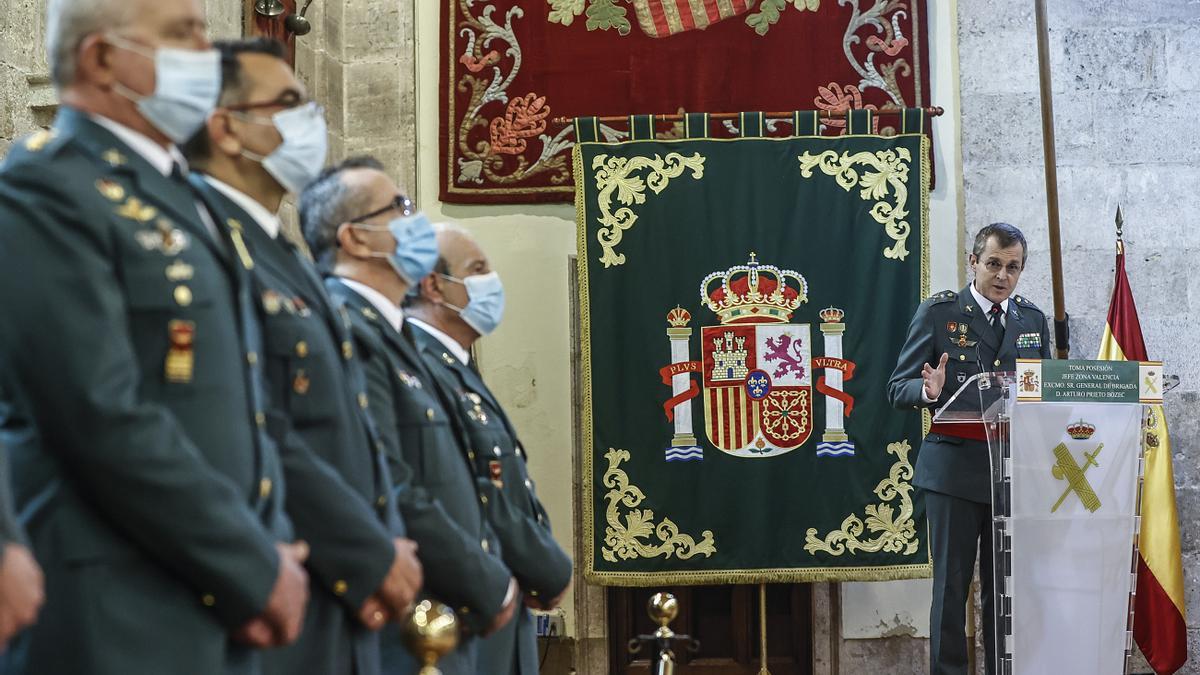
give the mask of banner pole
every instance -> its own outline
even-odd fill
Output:
[[[768,655],[767,650],[767,624],[766,601],[766,583],[759,584],[760,626],[760,669],[757,675],[770,675],[767,664]]]
[[[1035,15],[1036,19],[1043,143],[1051,270],[1052,277],[1056,350],[1058,359],[1066,359],[1069,355],[1069,333],[1068,316],[1065,310],[1065,296],[1063,286],[1058,192],[1056,168],[1056,157],[1051,78],[1049,59],[1048,28],[1045,0],[1035,0]]]

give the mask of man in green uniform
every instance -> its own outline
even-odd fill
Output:
[[[12,499],[7,456],[7,451],[0,446],[0,650],[4,649],[9,640],[19,631],[33,624],[44,599],[44,579],[40,568],[29,551],[26,535],[17,520]]]
[[[452,225],[438,226],[439,257],[434,273],[421,280],[419,294],[410,296],[409,310],[417,341],[434,377],[449,394],[453,404],[451,410],[466,431],[474,453],[472,461],[483,494],[498,506],[488,509],[488,515],[501,540],[504,559],[520,583],[526,607],[540,609],[557,608],[569,586],[572,568],[570,558],[552,538],[548,515],[537,497],[526,464],[526,452],[509,417],[472,362],[470,350],[479,338],[492,332],[501,321],[504,305],[503,289],[484,252],[466,230]],[[487,638],[481,646],[479,675],[536,675],[539,669],[535,626],[530,612],[523,607],[512,626]]]
[[[276,213],[286,193],[298,193],[320,170],[326,155],[326,130],[321,109],[311,102],[286,61],[281,43],[260,39],[217,44],[222,57],[222,91],[218,109],[184,150],[195,171],[191,183],[221,223],[228,224],[253,260],[252,295],[263,327],[264,351],[256,358],[263,363],[271,404],[282,413],[269,425],[281,445],[288,488],[285,505],[299,536],[309,542],[312,595],[302,636],[293,646],[267,654],[265,672],[281,675],[377,675],[380,671],[377,628],[405,613],[421,584],[420,564],[388,492],[391,486],[381,441],[367,410],[366,382],[352,346],[347,312],[329,299],[310,261],[282,236]],[[312,462],[291,460],[316,456],[325,471],[311,471]]]
[[[306,546],[295,544],[281,501],[280,457],[267,434],[261,373],[246,356],[262,347],[248,301],[246,270],[224,232],[199,207],[181,174],[185,170],[175,146],[201,125],[215,103],[220,79],[216,53],[209,49],[200,0],[51,0],[47,26],[49,60],[62,107],[53,128],[17,142],[0,168],[0,370],[11,381],[0,430],[12,457],[16,503],[46,577],[46,600],[38,623],[10,647],[10,672],[32,675],[205,675],[261,672],[256,647],[285,645],[298,635],[307,599]]]
[[[1020,229],[1000,222],[979,230],[969,259],[975,280],[960,292],[946,291],[934,295],[918,307],[889,383],[889,399],[895,408],[938,410],[971,376],[988,371],[1014,371],[1016,358],[1051,358],[1046,317],[1034,304],[1014,293],[1027,258],[1027,243]],[[965,609],[978,549],[987,673],[995,673],[994,600],[990,459],[982,425],[933,425],[921,446],[913,483],[924,490],[934,570],[930,650],[931,673],[935,675],[966,675],[968,648],[965,635]]]
[[[420,545],[419,554],[426,570],[426,594],[456,609],[466,629],[457,650],[440,661],[439,669],[447,675],[474,675],[477,664],[477,636],[509,623],[520,598],[515,581],[500,557],[498,541],[487,524],[485,495],[478,491],[468,463],[473,451],[447,411],[447,402],[415,348],[399,304],[412,282],[429,273],[438,254],[431,227],[373,158],[355,158],[325,172],[305,192],[300,203],[301,222],[312,252],[331,275],[326,282],[331,294],[349,307],[356,347],[368,378],[370,409],[385,440],[396,498],[410,534]],[[383,635],[384,671],[389,675],[411,675],[419,666],[393,636]]]

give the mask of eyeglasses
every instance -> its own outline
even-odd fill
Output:
[[[1010,263],[1006,266],[1002,265],[999,261],[993,260],[989,260],[984,264],[988,271],[994,274],[998,274],[1002,268],[1006,270],[1007,274],[1012,275],[1016,275],[1021,273],[1023,269],[1022,265],[1014,262]]]
[[[349,220],[350,223],[360,223],[378,216],[393,210],[397,211],[400,215],[406,217],[411,215],[416,212],[416,207],[414,202],[406,196],[398,193],[389,204],[379,209],[355,218]]]
[[[256,102],[251,102],[221,106],[225,109],[234,112],[246,112],[259,109],[276,107],[287,109],[299,107],[306,104],[310,101],[296,91],[289,89],[281,94],[275,99],[270,101]]]

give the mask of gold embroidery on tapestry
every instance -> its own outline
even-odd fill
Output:
[[[673,178],[680,176],[687,169],[691,169],[693,180],[702,179],[705,159],[698,152],[689,157],[673,152],[667,154],[665,159],[657,154],[652,158],[644,157],[622,157],[600,154],[593,157],[592,168],[595,172],[596,187],[599,191],[597,200],[600,211],[599,222],[602,226],[597,232],[597,237],[604,250],[600,260],[606,268],[625,263],[625,255],[614,252],[624,233],[632,227],[638,218],[630,206],[645,204],[647,186],[656,194],[660,194]],[[644,179],[636,174],[643,169],[651,169]],[[614,211],[611,204],[614,198],[622,205]]]
[[[912,448],[908,439],[887,445],[887,452],[898,457],[888,476],[875,487],[874,492],[884,502],[865,506],[866,521],[853,514],[846,516],[841,525],[841,529],[830,532],[823,539],[818,537],[816,528],[808,528],[806,535],[805,550],[811,554],[821,551],[835,556],[862,551],[871,553],[884,552],[911,555],[917,552],[919,543],[913,518],[912,485],[913,468],[907,457]],[[865,530],[876,536],[866,539],[862,537]],[[889,502],[899,501],[898,511]]]
[[[876,202],[870,210],[871,216],[884,227],[887,234],[895,243],[883,251],[885,258],[905,260],[909,252],[905,245],[912,229],[907,219],[910,213],[907,209],[908,193],[907,184],[911,154],[907,148],[900,147],[893,150],[883,150],[875,152],[842,153],[839,157],[837,152],[831,150],[815,155],[806,152],[798,157],[802,177],[811,179],[814,167],[819,167],[825,175],[833,176],[838,184],[848,192],[855,187],[861,187],[860,196],[863,200]],[[859,164],[864,164],[872,170],[859,171],[854,167]],[[894,193],[894,202],[887,201]]]
[[[628,475],[618,467],[632,456],[628,451],[611,448],[605,454],[609,466],[603,477],[603,485],[609,489],[604,498],[607,503],[605,536],[601,554],[606,561],[615,563],[621,560],[658,557],[688,559],[698,555],[710,556],[716,552],[712,530],[703,530],[699,543],[690,535],[680,533],[677,525],[667,517],[655,525],[653,510],[636,508],[646,498],[641,489],[631,484]],[[621,506],[629,509],[622,514]],[[655,544],[650,537],[658,538]]]

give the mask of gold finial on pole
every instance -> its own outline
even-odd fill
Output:
[[[647,612],[652,621],[659,625],[654,637],[663,638],[671,638],[675,635],[668,625],[677,617],[679,607],[676,599],[671,593],[659,592],[651,596],[647,606]]]
[[[412,613],[402,627],[402,637],[406,646],[422,665],[418,675],[442,675],[436,664],[441,658],[455,649],[458,643],[458,628],[457,619],[453,611],[440,603],[426,600],[417,604]]]

